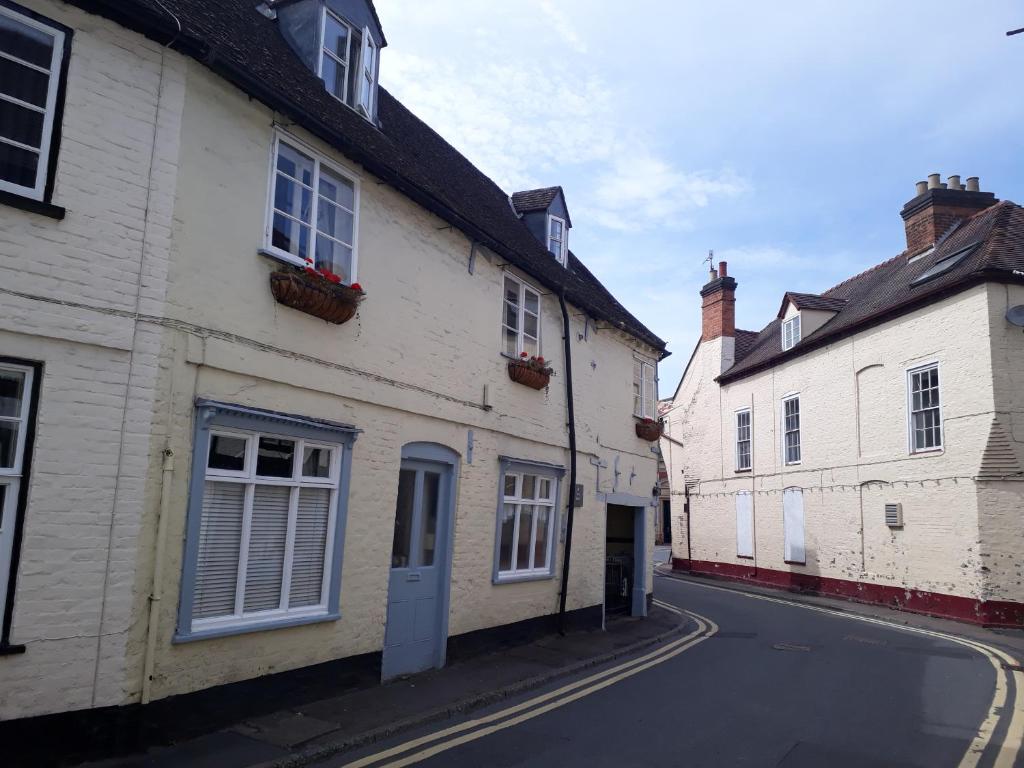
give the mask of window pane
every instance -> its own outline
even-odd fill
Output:
[[[517,476],[512,474],[506,474],[504,481],[504,497],[516,497],[516,482]]]
[[[7,16],[0,15],[0,50],[18,58],[38,66],[49,68],[51,64],[53,43],[53,38],[44,32],[28,26]]]
[[[247,440],[243,438],[211,434],[208,462],[208,468],[212,469],[242,472],[245,468],[245,456],[247,444]]]
[[[272,243],[275,247],[304,259],[309,255],[310,228],[275,212],[273,220]]]
[[[536,339],[538,335],[538,318],[534,315],[525,312],[523,317],[524,323],[523,329],[525,334]]]
[[[37,153],[19,148],[0,142],[0,180],[5,180],[16,185],[30,188],[35,186],[39,157]]]
[[[337,275],[346,283],[352,282],[352,249],[334,241],[322,235],[318,235],[316,248],[315,263],[317,267],[321,269],[325,267]]]
[[[539,479],[539,491],[538,498],[551,500],[552,496],[552,483],[550,479],[544,478]]]
[[[44,121],[44,113],[33,111],[21,106],[5,101],[0,100],[0,135],[23,144],[27,144],[36,147],[41,147]]]
[[[411,470],[401,469],[400,473],[393,542],[392,561],[392,568],[405,568],[409,566],[410,556],[414,495],[416,472]]]
[[[193,618],[199,618],[234,614],[242,527],[245,486],[237,483],[206,482],[203,495],[198,549],[197,568],[193,607]]]
[[[521,498],[528,499],[532,499],[536,498],[536,476],[532,475],[522,475],[522,483]]]
[[[312,187],[313,181],[313,172],[314,164],[312,159],[282,141],[278,146],[277,169],[300,182],[308,187]]]
[[[335,18],[331,14],[327,14],[325,22],[323,47],[343,61],[347,61],[349,31],[348,27],[341,23]]]
[[[519,529],[519,535],[518,539],[516,569],[519,570],[527,569],[530,567],[531,541],[534,510],[533,505],[526,504],[521,506],[520,510]]]
[[[345,66],[337,62],[329,56],[323,55],[322,60],[321,77],[328,91],[340,99],[344,99],[344,90],[347,71]]]
[[[524,301],[525,309],[534,315],[539,315],[539,296],[535,293],[526,289],[524,292]]]
[[[358,32],[352,31],[351,36],[350,50],[351,54],[350,65],[348,69],[347,80],[347,89],[348,87],[346,102],[351,106],[355,106],[355,100],[357,95],[359,66],[357,61],[361,47],[361,36]]]
[[[319,188],[319,194],[351,211],[355,209],[354,191],[354,185],[349,181],[339,177],[327,170],[321,169]]]
[[[518,331],[519,325],[518,320],[519,314],[516,306],[507,302],[504,304],[504,324],[510,328]]]
[[[519,303],[519,285],[507,277],[504,282],[505,294],[505,300],[517,307]]]
[[[25,374],[20,371],[4,370],[0,369],[0,417],[20,417],[22,409],[22,399],[24,395]]]
[[[0,58],[0,92],[38,107],[46,107],[49,84],[49,75],[29,68],[25,66],[7,59]]]
[[[537,340],[524,336],[523,343],[523,349],[530,357],[539,355],[539,349]]]
[[[510,571],[512,568],[512,557],[513,545],[514,525],[516,514],[516,505],[512,504],[505,504],[500,522],[501,530],[499,548],[499,571]]]
[[[353,214],[333,204],[321,196],[318,206],[317,219],[317,227],[319,231],[345,243],[351,245],[353,240],[354,222]]]
[[[290,500],[292,489],[287,487],[257,485],[254,490],[244,597],[244,612],[275,609],[280,607]]]
[[[291,608],[321,604],[323,596],[323,572],[326,549],[331,490],[326,488],[302,488],[299,492],[292,564],[292,573],[288,604]]]
[[[0,468],[11,468],[15,466],[16,453],[19,427],[19,423],[10,421],[0,421]]]
[[[259,441],[256,470],[257,475],[270,477],[291,478],[293,474],[293,464],[295,449],[295,441],[270,437],[261,437]]]
[[[434,562],[434,554],[436,546],[437,525],[440,482],[440,474],[432,472],[425,472],[423,478],[422,523],[419,566],[432,566]]]
[[[330,449],[318,447],[305,447],[304,452],[302,471],[302,476],[312,478],[328,478],[330,474],[331,456],[332,452]]]
[[[538,506],[536,509],[537,520],[536,529],[536,538],[534,546],[534,559],[533,563],[535,568],[548,568],[547,554],[548,528],[550,512],[548,508]]]
[[[307,223],[311,222],[312,210],[312,191],[292,180],[282,173],[278,173],[275,180],[274,203],[275,209],[292,217]]]
[[[507,328],[504,330],[505,338],[505,353],[510,356],[514,357],[518,355],[518,334],[513,330]]]

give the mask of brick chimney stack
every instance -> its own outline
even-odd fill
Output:
[[[711,280],[701,289],[702,303],[702,342],[710,341],[721,337],[735,339],[735,297],[736,281],[727,275],[727,263],[723,260],[719,263],[717,275],[712,269],[709,276]]]
[[[950,175],[946,184],[940,181],[940,174],[930,174],[927,181],[916,182],[916,196],[903,207],[901,215],[905,223],[908,255],[913,256],[933,245],[956,220],[965,218],[998,202],[993,193],[980,191],[978,177],[968,177],[965,185],[961,185],[959,175]]]

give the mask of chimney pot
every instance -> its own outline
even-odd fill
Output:
[[[936,173],[933,173],[928,175],[928,189],[935,189],[940,187],[940,174]]]
[[[916,194],[919,195],[923,194],[927,191],[928,187],[928,181],[917,181],[916,184]]]
[[[966,178],[966,190],[972,192],[980,192],[980,186],[979,177],[974,176]]]
[[[979,191],[978,177],[968,177],[966,184],[966,194],[958,175],[950,175],[948,184],[939,181],[939,174],[929,174],[925,190],[921,192],[922,182],[916,183],[918,195],[905,204],[901,212],[905,225],[908,255],[913,256],[935,244],[940,237],[956,223],[999,202],[993,193]]]
[[[727,277],[727,261],[719,261],[718,276],[720,277]]]
[[[948,188],[954,190],[962,190],[961,182],[959,175],[950,175],[948,178]]]

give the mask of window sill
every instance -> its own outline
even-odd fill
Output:
[[[26,211],[57,220],[62,220],[66,214],[66,210],[62,207],[56,206],[49,203],[36,200],[9,192],[0,190],[0,204]]]
[[[553,571],[544,573],[530,573],[518,575],[516,574],[509,574],[496,576],[492,581],[494,585],[545,580],[551,580],[554,575]]]
[[[751,555],[737,555],[736,557],[741,560],[753,562],[755,558]]]
[[[802,465],[802,461],[796,461],[794,462],[786,462],[785,461],[784,466],[790,467],[795,466],[800,466]]]
[[[752,468],[748,468],[744,469],[735,469],[734,472],[736,474],[745,474],[750,473],[752,472]]]
[[[944,453],[944,447],[936,447],[938,448],[933,448],[914,450],[910,451],[909,456],[912,457],[919,457],[917,456],[926,457]]]
[[[795,565],[805,567],[806,565],[806,561],[800,561],[784,560],[784,563],[790,565]]]
[[[340,612],[279,619],[254,624],[221,627],[185,632],[176,631],[171,641],[175,644],[180,644],[222,637],[294,627],[318,623],[323,623],[335,621],[341,619]]]
[[[26,650],[26,646],[22,644],[14,644],[2,643],[0,646],[0,657],[5,656],[25,654]]]

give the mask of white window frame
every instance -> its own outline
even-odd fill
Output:
[[[634,358],[633,389],[633,415],[639,418],[657,419],[657,369],[655,364],[638,358]],[[638,367],[640,375],[639,381],[637,377]],[[639,394],[635,391],[639,384]]]
[[[359,87],[356,108],[369,119],[373,119],[376,87],[376,79],[377,63],[379,55],[379,49],[369,32],[369,27],[364,27],[362,34],[362,43],[358,68],[359,74]],[[367,67],[367,63],[372,52],[372,66]]]
[[[560,472],[540,466],[526,466],[515,464],[503,469],[499,476],[499,503],[496,521],[496,539],[493,580],[495,584],[519,581],[550,578],[554,575],[556,522],[560,495]],[[538,515],[535,509],[531,522],[529,561],[525,567],[518,567],[518,547],[522,506],[547,507],[548,513],[545,562],[542,566],[534,562]],[[506,503],[516,506],[511,545],[511,568],[505,571],[500,569],[500,553],[502,529],[502,517]],[[547,498],[522,499],[523,476],[535,476],[535,492],[539,495],[541,479],[549,481],[550,494]],[[505,495],[505,484],[508,477],[515,477],[515,494],[510,496]]]
[[[549,213],[547,228],[547,245],[550,253],[554,243],[558,243],[559,249],[559,253],[551,253],[564,267],[566,263],[568,248],[567,249],[568,229],[566,221],[562,218]],[[557,221],[561,224],[562,238],[558,239],[553,236],[553,223]]]
[[[786,351],[792,348],[801,341],[801,317],[799,313],[790,318],[783,321],[781,330],[782,334],[782,350]]]
[[[930,361],[930,362],[907,369],[906,389],[907,417],[908,451],[911,455],[935,453],[944,451],[944,429],[942,383],[941,367],[939,361]],[[938,386],[939,406],[915,411],[913,405],[913,381],[915,375],[933,369],[938,379]],[[915,440],[914,416],[917,412],[936,410],[938,414],[938,442],[936,446],[917,448]]]
[[[29,430],[35,389],[35,371],[32,367],[12,363],[0,362],[0,370],[17,372],[24,376],[23,390],[20,413],[16,416],[8,417],[0,417],[0,421],[17,423],[18,432],[13,465],[7,468],[0,467],[0,485],[6,488],[2,503],[0,503],[0,625],[5,614],[11,568],[19,508],[21,485],[24,480],[25,450],[27,435]]]
[[[207,468],[204,480],[209,481],[246,485],[237,577],[234,614],[216,617],[191,618],[191,632],[196,633],[227,629],[239,629],[275,623],[281,620],[328,615],[328,595],[332,564],[334,531],[337,513],[342,445],[311,441],[275,432],[261,432],[215,427],[210,430],[210,436],[224,436],[247,440],[245,468],[241,473]],[[254,491],[257,485],[293,488],[290,498],[279,608],[246,613],[244,605]],[[317,605],[288,608],[298,507],[298,495],[301,488],[330,488],[329,508],[320,600]],[[255,473],[259,441],[261,437],[290,440],[295,443],[292,478],[285,478],[260,476]],[[302,461],[306,447],[317,448],[330,448],[332,452],[330,476],[326,478],[311,478],[302,476]]]
[[[299,267],[306,267],[303,259],[273,245],[273,220],[276,209],[274,204],[277,175],[277,160],[280,144],[284,142],[312,159],[314,164],[314,177],[312,187],[312,203],[310,223],[300,222],[311,229],[310,257],[315,259],[316,237],[319,233],[317,226],[320,172],[322,166],[353,184],[353,230],[351,278],[347,284],[358,282],[360,188],[361,182],[360,176],[331,160],[286,132],[277,129],[274,135],[270,154],[267,202],[265,217],[263,252],[277,259]],[[282,212],[286,217],[295,221],[299,220]]]
[[[525,315],[527,311],[525,307],[525,294],[527,290],[537,296],[537,356],[542,356],[543,343],[542,338],[542,303],[543,293],[532,285],[506,271],[502,275],[501,292],[500,347],[502,355],[509,357],[505,345],[505,329],[517,331],[517,348],[513,359],[518,359],[524,350],[525,322]],[[518,329],[513,329],[505,323],[507,301],[505,297],[505,280],[510,280],[519,287],[517,317]]]
[[[780,432],[782,436],[782,451],[783,463],[788,466],[801,465],[802,459],[800,397],[799,393],[790,393],[782,397],[780,408]],[[786,405],[796,402],[796,412],[795,416],[797,425],[795,429],[790,429],[787,420]],[[793,433],[797,435],[795,447],[797,458],[791,460],[789,456],[788,443],[788,436]]]
[[[737,409],[734,413],[734,446],[735,472],[741,472],[752,471],[753,457],[753,430],[752,407]],[[747,438],[742,440],[741,433],[740,417],[747,414]],[[747,443],[748,449],[746,453],[747,462],[744,467],[741,460],[743,456],[741,449],[742,443]]]
[[[0,57],[39,72],[46,72],[49,78],[46,104],[43,108],[0,93],[1,100],[44,115],[40,147],[34,147],[0,136],[1,143],[38,154],[39,158],[34,186],[28,187],[0,179],[0,190],[43,202],[48,179],[53,128],[59,93],[65,43],[65,32],[34,18],[24,15],[5,5],[0,5],[0,14],[39,31],[53,38],[53,49],[49,70],[0,51]]]

